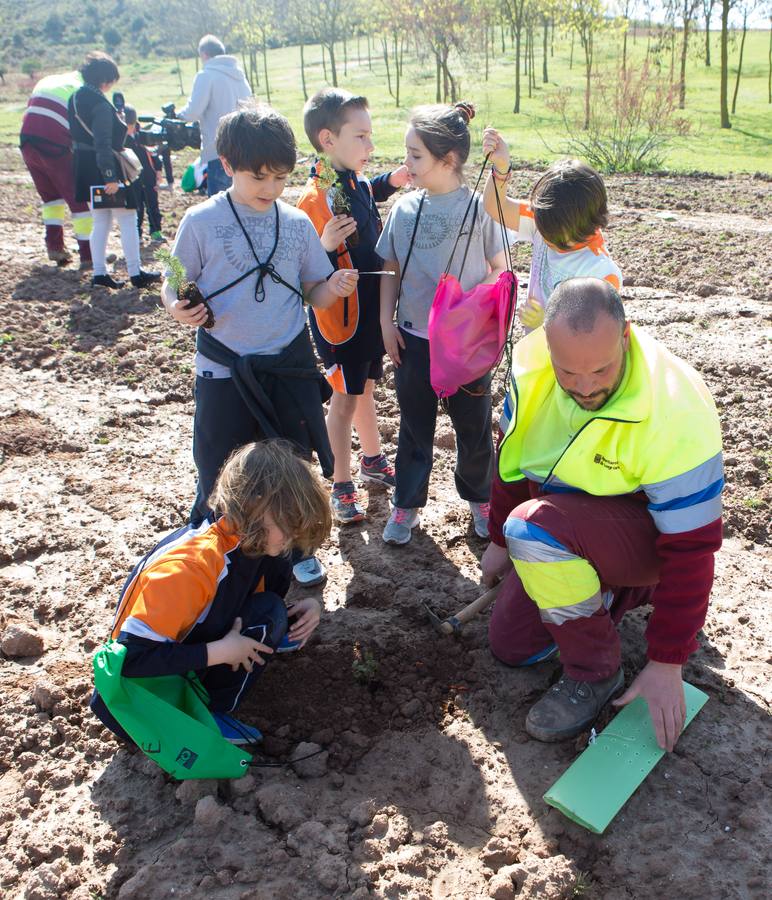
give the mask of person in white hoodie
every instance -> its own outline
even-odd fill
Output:
[[[199,40],[198,50],[203,69],[196,74],[187,104],[178,114],[181,119],[200,122],[201,135],[201,160],[207,164],[207,183],[209,196],[228,189],[231,185],[231,179],[227,176],[216,151],[215,140],[218,123],[221,117],[237,109],[241,101],[252,97],[252,91],[243,72],[234,56],[226,55],[223,43],[214,35],[206,35]]]

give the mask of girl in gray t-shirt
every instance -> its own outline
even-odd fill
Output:
[[[430,383],[428,317],[439,278],[444,272],[472,194],[464,182],[462,168],[469,155],[470,139],[468,124],[475,112],[471,104],[459,103],[454,106],[420,107],[413,111],[406,134],[406,162],[415,190],[399,199],[391,211],[375,250],[385,260],[384,269],[394,271],[399,277],[381,279],[381,324],[385,347],[396,368],[396,391],[400,409],[400,426],[392,513],[384,531],[383,540],[392,544],[407,544],[426,502],[431,471],[438,399]],[[455,481],[459,496],[470,504],[476,535],[487,538],[490,487],[494,457],[491,430],[490,373],[446,399],[456,436],[457,454]],[[480,196],[473,226],[471,211],[450,269],[466,292],[481,283],[494,283],[505,268],[505,250],[501,227],[485,213]],[[467,238],[469,247],[462,270]]]

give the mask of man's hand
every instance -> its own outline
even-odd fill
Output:
[[[331,293],[338,297],[346,297],[352,294],[357,284],[359,276],[357,271],[352,269],[339,269],[334,272],[327,282],[328,287]]]
[[[321,606],[318,600],[311,598],[307,598],[294,603],[288,610],[288,615],[295,619],[288,632],[289,639],[294,642],[298,641],[302,647],[318,625],[321,617]]]
[[[653,661],[649,661],[624,694],[612,703],[616,706],[624,706],[638,696],[642,696],[646,700],[659,746],[670,753],[673,749],[684,726],[686,715],[685,699],[682,680],[682,666],[677,664],[667,664]]]
[[[482,583],[488,587],[492,587],[512,569],[512,563],[506,548],[491,542],[485,550],[481,559]]]
[[[410,182],[409,171],[406,165],[401,165],[390,174],[388,181],[392,187],[399,188],[406,186]]]
[[[351,216],[341,215],[336,215],[326,223],[321,236],[321,242],[326,252],[331,253],[337,250],[338,247],[343,244],[346,238],[357,230],[355,219]]]
[[[118,182],[107,182],[104,187],[105,194],[110,195],[116,194],[120,186]]]
[[[252,671],[253,664],[264,665],[265,661],[259,654],[270,654],[274,652],[272,648],[249,637],[241,634],[242,622],[241,618],[236,618],[233,623],[231,631],[221,639],[207,644],[207,665],[229,664],[234,672],[241,666],[248,672]]]
[[[392,322],[381,322],[381,327],[385,350],[395,366],[398,367],[401,363],[400,349],[405,349],[405,341],[397,326]]]
[[[510,161],[510,157],[507,145],[497,130],[491,127],[487,127],[483,133],[483,143],[482,147],[484,156],[490,154],[489,162],[494,166],[499,173],[503,174],[509,170]]]

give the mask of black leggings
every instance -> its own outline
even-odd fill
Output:
[[[401,365],[396,368],[396,390],[400,411],[400,425],[396,463],[396,486],[393,499],[394,505],[401,508],[420,508],[426,505],[429,480],[433,463],[433,450],[438,401],[430,381],[429,341],[399,329],[406,346],[401,352]],[[491,421],[492,401],[490,391],[491,373],[466,386],[445,401],[455,431],[457,451],[455,482],[459,496],[466,501],[489,502],[494,458]]]

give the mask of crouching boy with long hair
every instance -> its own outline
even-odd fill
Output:
[[[259,732],[231,717],[272,654],[283,645],[302,646],[320,622],[321,607],[317,600],[307,597],[286,608],[284,600],[292,579],[291,549],[297,547],[312,554],[330,533],[331,519],[327,492],[312,469],[283,440],[247,444],[233,453],[221,470],[208,503],[213,513],[195,526],[188,524],[162,539],[136,564],[122,590],[110,636],[128,647],[122,671],[124,677],[146,677],[197,672],[209,695],[211,709],[224,737],[235,743],[250,743],[260,739]],[[96,691],[90,706],[103,723],[121,737],[128,738]]]

